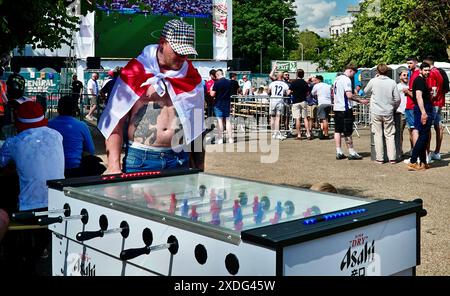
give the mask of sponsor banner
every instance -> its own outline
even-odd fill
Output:
[[[232,0],[213,0],[213,16],[212,20],[213,24],[213,58],[216,60],[232,60]]]

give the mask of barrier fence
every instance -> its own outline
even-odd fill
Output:
[[[230,115],[232,123],[234,129],[240,131],[256,130],[261,131],[266,131],[270,130],[270,100],[275,99],[268,96],[260,96],[256,95],[248,96],[237,95],[231,97]],[[99,118],[105,106],[105,99],[101,96],[94,96],[87,94],[78,95],[68,91],[61,92],[28,92],[23,95],[35,101],[39,102],[44,108],[46,112],[46,117],[50,119],[58,115],[57,108],[60,97],[67,95],[72,97],[77,106],[77,110],[76,117],[81,120],[85,120],[85,116],[89,113],[91,99],[95,97],[97,108],[95,112],[95,119]],[[370,115],[370,105],[355,104],[353,108],[355,119],[355,124],[356,132],[359,136],[358,129],[370,127],[371,116]],[[283,97],[286,106],[285,111],[281,118],[280,127],[281,132],[295,129],[295,121],[292,117],[292,111],[289,97]],[[447,133],[450,134],[450,98],[447,98],[445,106],[442,110],[441,116],[443,125]],[[214,116],[211,105],[205,109],[205,116],[208,117]],[[330,125],[334,124],[333,114],[331,114]],[[96,124],[96,120],[90,123]]]

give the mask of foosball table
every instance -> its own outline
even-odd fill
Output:
[[[52,232],[52,275],[155,275],[180,276],[213,275],[217,276],[230,275],[270,276],[281,275],[414,275],[416,266],[420,264],[420,218],[425,215],[421,200],[407,202],[389,199],[377,201],[246,180],[221,176],[190,170],[189,171],[147,172],[49,181],[49,198],[48,211],[38,216],[40,225],[47,225]]]

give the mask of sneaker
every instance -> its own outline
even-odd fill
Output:
[[[410,163],[410,158],[406,159],[403,161],[405,164],[410,164],[411,162]]]
[[[336,155],[336,159],[339,160],[345,159],[348,157],[342,153],[337,153]]]
[[[408,165],[408,170],[411,171],[417,171],[426,170],[425,165],[421,165],[417,163],[411,163],[409,164]]]
[[[272,133],[272,139],[276,139],[277,135],[277,133]]]
[[[376,164],[380,164],[380,165],[384,164],[384,161],[376,160],[375,161]]]
[[[281,133],[277,135],[276,138],[276,139],[281,140],[285,140],[286,139],[285,135],[284,137]]]
[[[422,164],[420,165],[424,167],[424,169],[429,169],[432,167],[428,164]]]
[[[234,143],[234,139],[232,138],[231,138],[228,140],[228,144],[229,143],[233,144]]]
[[[217,144],[223,144],[223,142],[224,144],[223,139],[219,139],[217,142]]]
[[[364,158],[357,153],[353,153],[355,154],[351,154],[348,156],[348,160],[361,160]]]
[[[427,163],[429,164],[434,162],[434,161],[431,156],[431,153],[427,155]]]
[[[441,159],[441,154],[439,153],[432,152],[431,151],[430,156],[432,160],[436,160],[440,161]]]

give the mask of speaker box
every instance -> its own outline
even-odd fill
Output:
[[[101,58],[99,57],[87,57],[87,61],[86,59],[87,65],[87,69],[101,69]]]

